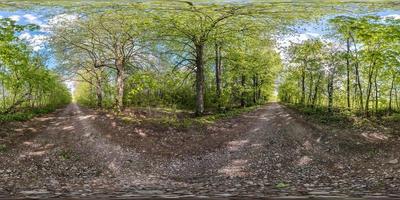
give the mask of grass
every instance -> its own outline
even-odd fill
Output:
[[[300,112],[309,118],[310,118],[319,123],[326,124],[334,124],[343,126],[348,125],[352,125],[354,122],[355,115],[349,111],[347,110],[339,110],[337,109],[331,112],[329,112],[327,108],[322,107],[318,107],[314,108],[308,106],[296,105],[288,104],[287,106]]]
[[[281,182],[277,184],[276,187],[277,188],[281,189],[289,187],[289,184],[288,184]]]
[[[289,104],[285,104],[290,108],[294,109],[304,115],[306,119],[320,124],[343,128],[347,128],[361,130],[388,130],[384,132],[395,134],[399,133],[400,113],[388,113],[387,110],[383,110],[376,113],[371,114],[370,116],[345,109],[336,108],[331,112],[328,111],[327,107],[318,107],[314,108],[307,106]]]
[[[59,153],[59,157],[60,159],[66,161],[64,160],[68,160],[72,158],[72,152],[68,150],[63,150]]]
[[[382,119],[386,120],[384,121],[393,122],[400,122],[400,113],[397,113],[387,116],[382,117]]]
[[[7,146],[4,144],[0,144],[0,153],[6,152],[7,150]]]
[[[32,109],[25,112],[21,112],[9,114],[0,114],[0,122],[4,122],[21,121],[26,121],[40,115],[50,113],[55,111],[55,108],[35,108],[37,109]]]
[[[250,106],[252,107],[238,108],[234,109],[223,112],[209,114],[199,117],[193,117],[187,110],[187,112],[180,110],[178,112],[187,114],[187,116],[179,118],[175,114],[167,113],[164,115],[156,117],[151,116],[144,118],[139,119],[131,116],[123,115],[119,118],[125,123],[148,123],[158,125],[162,125],[170,127],[181,128],[188,128],[194,126],[203,126],[212,124],[219,120],[230,118],[241,115],[241,114],[253,111],[260,106]]]

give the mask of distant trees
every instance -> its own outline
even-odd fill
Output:
[[[327,106],[330,111],[333,107],[340,108],[345,107],[354,111],[368,115],[372,113],[379,114],[384,110],[391,112],[394,110],[400,111],[399,107],[393,108],[398,105],[396,98],[398,99],[396,91],[400,85],[398,77],[400,71],[399,58],[399,45],[400,39],[399,30],[399,20],[391,19],[382,20],[380,17],[368,16],[357,18],[339,16],[331,20],[332,26],[341,40],[333,40],[331,44],[326,42],[318,41],[320,48],[315,51],[320,55],[318,59],[313,52],[304,52],[313,50],[311,44],[315,44],[315,40],[308,40],[294,45],[290,48],[292,65],[299,67],[288,70],[284,82],[280,88],[280,97],[283,101],[295,103],[297,102],[304,105],[315,106],[315,101],[321,106]],[[321,87],[324,83],[326,86],[326,99],[322,94],[319,98],[315,98],[311,101],[304,101],[306,92],[310,96],[317,96],[317,87]],[[297,78],[301,91],[289,87],[288,84],[295,84]],[[312,58],[315,67],[304,70]],[[319,81],[315,82],[315,72],[323,76],[317,76]],[[332,49],[332,43],[341,44],[336,47]],[[304,84],[308,80],[310,84]],[[295,98],[288,98],[290,96]],[[315,86],[314,90],[311,89]]]
[[[30,109],[52,107],[54,108],[69,103],[71,97],[68,90],[57,75],[46,68],[44,60],[41,55],[32,51],[27,45],[17,37],[18,33],[26,29],[33,29],[37,27],[31,25],[23,26],[14,24],[16,23],[9,19],[0,19],[0,91],[1,95],[0,100],[0,114],[9,114]]]

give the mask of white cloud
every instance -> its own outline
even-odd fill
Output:
[[[384,19],[391,18],[393,18],[397,20],[400,19],[400,14],[391,14],[393,15],[389,15],[383,16]]]
[[[278,42],[278,46],[281,48],[289,47],[291,43],[300,43],[303,41],[314,38],[318,38],[322,36],[321,35],[317,33],[310,32],[298,34],[283,36],[283,38],[281,39],[277,39]]]
[[[31,14],[27,14],[23,15],[23,16],[28,22],[33,23],[37,20],[37,17]]]
[[[49,24],[56,24],[64,22],[70,22],[74,21],[78,19],[78,15],[70,14],[61,14],[56,16],[55,16],[49,20]]]
[[[38,51],[42,49],[47,39],[47,36],[43,35],[32,35],[32,34],[28,32],[23,32],[19,37],[19,38],[27,41],[34,51]]]
[[[75,22],[78,18],[78,15],[72,14],[61,14],[55,16],[50,19],[49,20],[47,24],[44,24],[41,26],[43,31],[48,32],[50,32],[52,27],[59,26],[63,26],[67,24]]]
[[[22,16],[25,18],[25,19],[27,23],[35,24],[40,26],[44,24],[43,23],[37,16],[30,14],[26,14]]]
[[[26,32],[22,33],[19,37],[20,39],[27,40],[31,39],[32,35],[30,34],[31,33]]]
[[[20,21],[21,17],[22,16],[17,15],[13,15],[7,18],[11,18],[10,19],[17,22]]]

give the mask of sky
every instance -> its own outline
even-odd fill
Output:
[[[62,10],[58,9],[46,8],[48,9],[32,10],[22,10],[10,11],[0,10],[0,18],[9,18],[22,25],[27,24],[37,24],[40,28],[34,31],[25,31],[20,34],[19,37],[27,41],[32,47],[34,51],[47,51],[46,45],[49,35],[51,32],[51,27],[63,20],[73,20],[77,18],[77,15],[63,13]],[[328,20],[334,17],[333,15],[323,17],[319,22],[311,22],[293,28],[297,31],[289,35],[279,36],[280,40],[277,42],[278,46],[277,50],[280,52],[282,57],[285,57],[282,49],[290,45],[290,43],[297,43],[312,38],[319,38],[328,33],[327,27],[329,27]],[[383,17],[392,17],[400,20],[400,10],[384,10],[384,11],[373,13],[365,13],[368,14],[372,14]],[[51,55],[47,63],[49,68],[54,68],[57,64],[54,58]],[[73,82],[67,82],[68,87],[73,90]],[[242,0],[232,0],[233,2]]]

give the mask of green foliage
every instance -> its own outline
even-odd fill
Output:
[[[63,150],[59,153],[59,157],[60,159],[66,161],[64,160],[68,160],[72,158],[72,152],[69,150]]]
[[[290,63],[286,69],[279,88],[279,97],[281,101],[296,104],[300,104],[307,109],[302,111],[307,113],[316,112],[318,108],[326,108],[331,114],[335,110],[361,115],[378,117],[398,112],[400,109],[399,105],[400,77],[400,64],[398,59],[400,54],[399,42],[400,31],[399,26],[400,20],[390,19],[385,19],[375,16],[354,17],[340,16],[330,20],[334,36],[339,38],[336,45],[318,40],[306,40],[301,43],[292,45],[289,49]]]
[[[32,51],[27,45],[16,36],[20,32],[26,29],[33,29],[37,27],[30,25],[23,26],[14,24],[16,23],[9,19],[0,19],[0,95],[0,112],[2,121],[19,120],[26,120],[36,113],[30,113],[39,108],[54,108],[70,103],[70,95],[68,89],[60,80],[59,76],[48,70],[45,66],[45,61],[42,56],[37,53]]]
[[[289,187],[289,184],[288,184],[281,182],[277,184],[276,187],[276,188],[281,189]]]
[[[0,144],[0,153],[6,152],[7,150],[7,146],[4,144]]]

